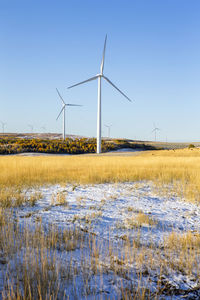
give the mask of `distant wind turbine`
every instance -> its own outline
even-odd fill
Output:
[[[65,102],[62,97],[60,93],[56,87],[56,90],[62,102],[63,106],[56,120],[58,120],[58,119],[63,111],[63,140],[65,140],[65,110],[66,106],[81,106],[83,105],[73,104],[65,103]]]
[[[47,127],[43,126],[41,128],[44,134],[46,132],[46,128]]]
[[[160,128],[156,127],[155,123],[153,123],[154,129],[152,130],[152,134],[154,131],[155,135],[155,142],[156,140],[156,135],[157,131],[160,131]]]
[[[2,133],[4,133],[4,131],[6,123],[1,121],[2,127]]]
[[[103,125],[108,128],[108,138],[110,138],[110,130],[112,126],[113,125]]]
[[[100,69],[100,73],[95,76],[90,78],[86,80],[76,84],[69,87],[67,88],[71,88],[87,82],[98,79],[98,101],[97,118],[97,153],[101,153],[101,81],[102,77],[104,79],[110,84],[120,93],[128,100],[131,102],[130,98],[129,98],[103,74],[104,67],[105,53],[106,47],[107,35],[106,35],[104,44],[103,55],[101,64]]]
[[[28,125],[29,129],[30,127],[31,133],[33,133],[33,130],[34,126],[30,124]]]

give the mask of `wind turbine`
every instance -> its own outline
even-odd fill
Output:
[[[2,127],[2,133],[4,133],[4,131],[6,123],[1,121]]]
[[[156,132],[161,130],[157,127],[156,127],[155,123],[153,123],[154,129],[153,128],[152,132],[155,132],[155,142],[156,140]]]
[[[73,104],[65,103],[65,102],[62,97],[57,88],[56,89],[56,90],[62,102],[63,106],[56,120],[58,120],[58,119],[63,111],[63,140],[65,140],[65,110],[66,106],[81,106],[83,105]]]
[[[44,134],[46,132],[46,128],[47,127],[43,126],[41,128]]]
[[[101,64],[100,69],[100,73],[86,80],[79,83],[73,85],[67,88],[71,88],[85,83],[90,81],[98,79],[98,100],[97,119],[97,152],[98,154],[101,153],[101,81],[102,77],[104,79],[110,84],[120,93],[128,100],[131,102],[131,99],[129,98],[116,86],[103,74],[104,67],[105,53],[106,47],[107,35],[106,35],[104,44],[103,55]]]
[[[112,126],[113,125],[103,125],[108,128],[108,138],[110,138],[110,130]]]
[[[34,126],[30,124],[28,125],[29,129],[30,127],[31,133],[33,133],[33,130]]]

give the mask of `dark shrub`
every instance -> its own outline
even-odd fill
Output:
[[[188,149],[194,148],[196,147],[192,144],[189,144]]]

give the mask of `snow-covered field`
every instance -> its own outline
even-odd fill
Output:
[[[87,226],[99,236],[106,239],[109,237],[113,239],[121,237],[128,228],[130,236],[134,235],[136,225],[131,229],[131,225],[126,224],[127,219],[136,217],[139,213],[143,213],[155,221],[155,225],[144,224],[140,224],[142,239],[143,243],[148,243],[153,237],[153,242],[158,243],[163,241],[163,238],[173,230],[180,232],[189,231],[200,232],[200,206],[181,200],[175,195],[170,195],[161,196],[153,183],[141,182],[139,183],[123,183],[107,184],[85,185],[75,186],[69,185],[62,187],[58,185],[40,188],[39,190],[42,194],[42,199],[38,201],[34,207],[25,207],[17,211],[17,215],[21,218],[31,214],[33,215],[28,218],[31,222],[36,218],[41,217],[44,223],[54,223],[61,227],[69,225],[73,223],[85,228]],[[66,200],[66,204],[60,205],[58,198],[63,195]],[[89,226],[87,219],[92,222]]]
[[[177,253],[173,251],[166,255],[166,244],[170,235],[175,232],[181,235],[187,232],[194,235],[200,233],[200,206],[196,204],[187,202],[179,198],[173,190],[166,186],[164,187],[167,192],[163,193],[151,182],[128,183],[121,183],[89,185],[70,185],[62,186],[58,185],[41,187],[38,191],[42,194],[41,199],[36,202],[34,206],[25,206],[15,209],[15,217],[19,219],[20,224],[28,223],[31,227],[40,219],[45,228],[53,224],[62,230],[71,226],[78,228],[86,234],[92,234],[100,248],[98,256],[98,265],[105,269],[103,279],[97,273],[92,273],[88,285],[92,291],[95,283],[96,298],[88,290],[86,295],[81,290],[82,283],[78,275],[76,285],[80,293],[76,295],[78,299],[113,299],[120,299],[122,292],[121,285],[130,290],[139,285],[144,287],[154,293],[160,284],[160,299],[200,299],[200,291],[198,265],[194,266],[190,273],[177,268],[178,262]],[[80,249],[76,249],[73,253],[73,261],[80,267],[82,253]],[[111,260],[106,251],[112,244],[112,263],[119,265],[121,271],[111,268]],[[68,256],[62,250],[62,260],[67,264]],[[70,294],[70,299],[76,298],[71,290],[66,289],[66,293]],[[196,262],[200,262],[200,254],[195,252]],[[3,270],[0,274],[0,285],[2,284]],[[129,249],[129,257],[125,259],[127,249]],[[26,193],[31,194],[35,190],[30,190]],[[152,260],[150,264],[149,259],[149,254]],[[162,262],[162,276],[161,273],[161,260]],[[168,259],[169,263],[163,264]]]

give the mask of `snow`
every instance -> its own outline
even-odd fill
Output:
[[[33,207],[27,206],[22,207],[15,210],[16,215],[21,223],[33,224],[39,216],[44,225],[55,224],[61,228],[65,228],[73,224],[96,235],[98,239],[103,240],[105,243],[111,240],[119,249],[124,236],[128,234],[131,239],[136,238],[140,230],[140,240],[141,246],[147,247],[152,244],[159,246],[163,244],[165,238],[173,231],[183,233],[188,231],[200,233],[200,206],[194,203],[190,203],[180,198],[167,186],[162,187],[168,191],[164,194],[158,189],[153,182],[142,182],[112,183],[88,185],[69,185],[63,186],[57,185],[40,187],[37,191],[42,192],[42,199],[38,200]],[[198,287],[198,282],[194,278],[169,268],[168,273],[168,277],[161,279],[170,286],[172,290],[181,290],[183,296],[184,292]],[[117,285],[116,281],[120,278],[113,278],[110,274],[104,276],[104,281],[103,285],[104,295],[118,295]],[[137,218],[139,214],[145,214],[153,223],[144,222],[137,225]],[[154,279],[156,271],[151,270],[151,290],[155,285]],[[56,199],[60,196],[64,195],[66,202],[61,204]],[[172,299],[181,299],[180,295],[174,295]],[[27,192],[31,194],[36,191],[33,189]],[[164,299],[171,299],[171,296],[166,295]],[[149,284],[144,281],[148,280],[143,277],[144,285]],[[108,263],[105,256],[104,265]],[[1,271],[0,273],[0,285],[1,283]],[[126,286],[127,282],[126,280],[123,285]],[[99,279],[92,279],[96,282]],[[133,264],[129,266],[133,269]]]
[[[22,156],[34,156],[32,157],[37,156],[67,156],[72,154],[63,153],[57,154],[58,153],[51,154],[53,153],[47,153],[31,152],[25,152],[23,153],[15,154],[13,155]]]
[[[109,153],[122,152],[135,152],[144,151],[144,149],[134,148],[136,149],[130,148],[121,148],[116,150],[110,151],[109,152]]]
[[[108,238],[108,236],[113,239],[117,236],[123,235],[126,229],[120,228],[129,217],[136,215],[140,212],[144,213],[157,222],[157,226],[151,226],[150,233],[148,224],[142,224],[141,231],[144,243],[148,243],[149,237],[156,243],[162,242],[164,237],[174,230],[180,232],[189,231],[200,232],[200,208],[197,204],[191,203],[181,200],[175,195],[170,195],[161,196],[156,192],[154,184],[150,182],[122,183],[109,184],[81,185],[74,187],[71,184],[64,187],[57,185],[39,189],[43,196],[43,198],[37,202],[34,207],[27,207],[18,211],[18,216],[22,217],[33,211],[36,213],[30,218],[42,217],[43,223],[55,223],[61,227],[69,225],[72,221],[84,227],[85,225],[85,216],[91,216],[95,213],[97,217],[91,229],[102,238]],[[66,196],[67,205],[53,205],[52,200],[52,195],[63,194],[63,192]],[[129,230],[130,236],[135,234],[135,230]],[[75,215],[78,215],[78,219],[74,221]]]

